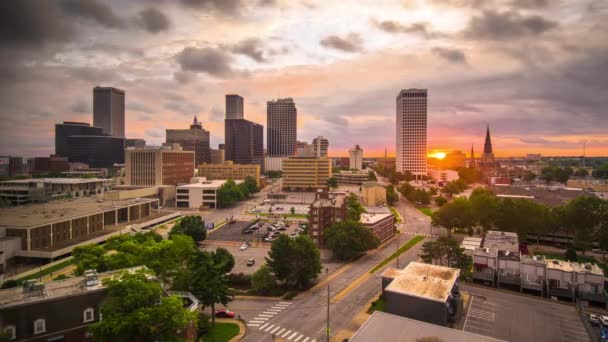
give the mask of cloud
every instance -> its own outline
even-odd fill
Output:
[[[84,100],[79,100],[70,107],[70,110],[76,113],[91,113],[92,109],[91,103]]]
[[[511,2],[511,6],[519,8],[535,9],[539,9],[548,7],[550,3],[549,0],[514,0]]]
[[[244,6],[241,0],[181,0],[182,4],[188,7],[216,11],[225,15],[239,15],[241,10]]]
[[[101,3],[95,0],[63,0],[59,3],[65,12],[76,17],[80,17],[95,21],[100,25],[112,29],[126,28],[125,22],[114,13],[111,7],[104,3]]]
[[[145,132],[146,136],[154,138],[161,138],[165,136],[165,131],[159,128],[153,128],[151,129],[147,129]]]
[[[446,60],[453,63],[466,63],[466,57],[463,51],[453,48],[448,48],[436,47],[432,49],[433,53]]]
[[[324,38],[320,41],[320,44],[325,47],[351,53],[358,52],[363,50],[363,41],[359,34],[355,33],[352,33],[345,37],[341,37],[334,35],[328,36]]]
[[[152,110],[148,107],[145,105],[135,101],[129,100],[130,101],[126,101],[126,108],[133,111],[144,112],[151,112]]]
[[[231,52],[248,56],[250,58],[255,61],[260,63],[266,61],[266,58],[264,56],[263,43],[260,39],[256,38],[248,38],[228,47]]]
[[[170,102],[163,104],[166,109],[172,110],[180,114],[187,115],[192,115],[196,114],[200,112],[204,109],[203,107],[197,104],[196,104],[183,101],[181,102]]]
[[[378,21],[372,18],[371,22],[375,27],[385,32],[395,34],[400,33],[415,34],[419,34],[426,38],[433,38],[443,36],[441,33],[435,32],[430,29],[430,24],[423,22],[418,22],[406,25],[396,21],[387,20],[383,21]]]
[[[539,35],[558,26],[557,22],[551,21],[537,15],[522,15],[517,12],[510,11],[506,12],[499,12],[491,10],[485,10],[481,15],[475,16],[471,19],[468,26],[465,30],[465,36],[472,39],[489,40],[507,40]]]
[[[173,76],[174,80],[182,84],[186,84],[190,83],[194,80],[196,79],[196,75],[192,72],[188,72],[176,71]]]
[[[568,144],[569,142],[562,140],[549,140],[541,137],[537,138],[533,137],[531,138],[521,138],[520,141],[527,144],[546,145],[555,145],[555,144],[559,145],[564,144]]]
[[[163,31],[167,31],[171,25],[170,19],[161,11],[155,8],[150,7],[143,10],[139,12],[135,20],[137,24],[142,28],[151,33],[155,34]]]
[[[186,71],[201,72],[217,77],[224,77],[232,75],[234,71],[231,66],[232,57],[219,49],[186,47],[181,52],[176,55],[176,60],[180,65],[182,70]]]

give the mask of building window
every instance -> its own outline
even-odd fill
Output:
[[[9,340],[15,340],[16,338],[16,327],[13,325],[9,325],[4,328],[4,333],[8,339]]]
[[[43,319],[38,319],[34,321],[34,334],[38,334],[46,332],[45,320]]]
[[[94,309],[92,308],[86,308],[88,309],[84,310],[84,323],[86,323],[94,321]]]

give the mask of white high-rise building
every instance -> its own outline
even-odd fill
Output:
[[[358,146],[360,145],[356,145],[353,149],[349,150],[350,165],[349,168],[351,169],[362,170],[363,168],[363,150]]]
[[[411,172],[414,176],[427,176],[427,89],[403,89],[396,98],[396,171],[404,173],[407,171]]]
[[[317,136],[319,137],[314,138],[312,142],[314,152],[316,157],[327,157],[328,155],[328,146],[329,144],[328,139],[322,136]]]

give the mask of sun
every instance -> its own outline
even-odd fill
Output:
[[[444,159],[446,157],[446,153],[444,152],[435,152],[431,154],[429,154],[429,157],[439,159]]]

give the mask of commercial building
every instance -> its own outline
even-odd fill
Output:
[[[41,202],[69,197],[83,197],[99,195],[109,190],[114,180],[109,179],[87,178],[82,179],[76,178],[38,178],[36,179],[26,179],[20,180],[0,181],[0,198],[9,202],[13,205],[22,205],[30,203]]]
[[[264,167],[265,171],[282,171],[282,169],[283,161],[288,158],[286,157],[265,157],[265,165]]]
[[[376,158],[376,161],[377,165],[387,170],[395,170],[396,166],[396,158],[394,157],[378,157],[380,158]]]
[[[386,188],[381,184],[377,182],[365,182],[362,186],[362,201],[364,206],[374,207],[386,204]]]
[[[102,135],[91,136],[89,135],[76,135],[68,137],[68,150],[67,157],[70,162],[79,162],[84,163],[93,168],[111,168],[116,164],[124,164],[125,151],[125,139],[122,137]]]
[[[158,148],[130,149],[125,150],[125,185],[145,186],[178,185],[181,183],[188,183],[194,175],[195,163],[194,159],[196,154],[192,151],[186,151],[182,150],[179,144],[163,144],[163,146]]]
[[[230,95],[230,94],[225,96],[226,119],[244,119],[244,102],[242,97],[238,95],[234,94]]]
[[[254,165],[250,164],[246,165],[236,164],[231,161],[227,161],[221,164],[202,164],[198,166],[198,170],[199,176],[204,177],[208,180],[225,180],[229,179],[238,180],[243,180],[247,177],[252,177],[259,186],[260,184],[260,175],[261,173],[259,165]]]
[[[318,136],[313,139],[312,144],[314,152],[317,157],[327,157],[328,155],[328,148],[329,144],[328,139],[322,136]]]
[[[225,162],[225,151],[223,147],[223,143],[221,147],[217,149],[211,149],[210,151],[211,159],[210,163],[213,164],[221,164]],[[199,165],[201,164],[196,164]]]
[[[331,162],[329,158],[325,157],[301,157],[290,157],[284,160],[282,164],[283,169],[282,173],[283,179],[282,183],[283,190],[300,191],[308,191],[321,188],[326,188],[328,179],[331,177]]]
[[[98,87],[93,88],[93,126],[102,128],[102,134],[125,138],[125,91],[111,87]]]
[[[103,135],[102,128],[98,127],[91,126],[87,123],[79,122],[71,122],[67,121],[61,124],[59,123],[55,125],[55,154],[57,155],[66,157],[68,154],[68,137],[75,135],[90,135],[94,136]]]
[[[284,99],[279,99],[267,102],[267,155],[271,157],[280,156],[293,156],[295,152],[295,144],[297,140],[297,109],[292,98],[286,98]]]
[[[346,196],[344,193],[330,193],[325,190],[318,190],[316,193],[314,202],[310,205],[309,218],[309,235],[318,246],[322,248],[325,243],[323,233],[323,231],[334,223],[344,221],[347,213]]]
[[[349,167],[352,171],[352,169],[361,170],[363,169],[363,151],[358,144],[353,149],[349,150]]]
[[[462,311],[462,303],[459,290],[459,280],[460,270],[458,269],[416,262],[411,262],[402,270],[393,268],[389,268],[382,273],[383,298],[385,303],[385,312],[396,315],[443,326],[447,326],[449,322],[453,322]]]
[[[349,157],[331,157],[332,163],[332,168],[340,169],[345,170],[349,170],[350,162],[350,161]]]
[[[243,119],[225,119],[225,161],[232,161],[237,164],[253,164],[260,165],[260,169],[264,167],[263,127],[262,125]]]
[[[207,180],[203,177],[196,177],[191,180],[190,184],[181,185],[176,188],[176,206],[179,208],[192,208],[196,209],[207,208],[218,208],[217,197],[217,191],[227,180]],[[236,183],[243,183],[239,179]]]
[[[27,160],[21,157],[11,156],[0,156],[0,177],[13,177],[25,175],[29,173],[27,162]]]
[[[381,242],[385,241],[394,235],[395,227],[395,220],[393,214],[390,213],[386,214],[376,214],[363,213],[361,216],[360,221],[366,228],[370,229],[374,236]]]
[[[433,169],[429,169],[428,173],[429,177],[437,182],[447,183],[459,179],[459,175],[457,171],[451,170]]]
[[[64,172],[69,171],[70,167],[69,165],[68,158],[66,157],[56,155],[52,155],[48,157],[36,157],[32,158],[32,161],[29,166],[29,172],[33,174],[47,173],[52,172]]]
[[[202,123],[198,122],[196,115],[189,129],[166,129],[166,143],[176,143],[180,145],[184,151],[193,151],[195,154],[195,165],[211,162],[210,139],[210,134],[208,130],[203,129]]]
[[[332,177],[336,178],[339,184],[360,185],[369,180],[369,176],[368,172],[352,171],[346,171],[344,170],[339,172],[332,175]]]
[[[128,147],[137,148],[143,148],[146,146],[146,142],[144,139],[132,138],[127,138],[129,139],[125,139],[125,148],[130,148]]]
[[[403,89],[396,98],[396,171],[403,173],[407,171],[411,172],[414,176],[421,177],[427,175],[427,89]]]

